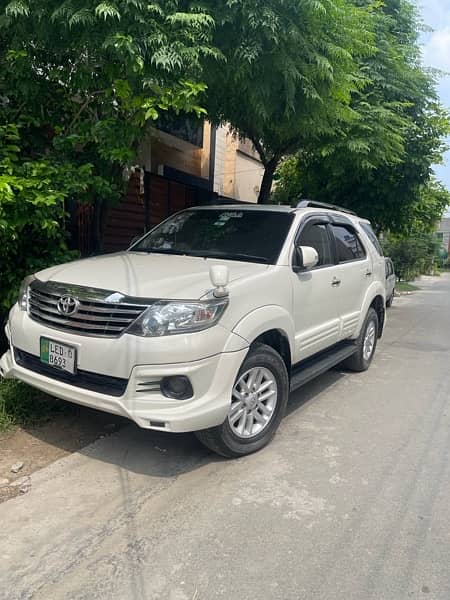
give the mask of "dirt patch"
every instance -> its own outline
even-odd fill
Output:
[[[53,462],[84,447],[102,436],[108,435],[128,424],[128,420],[95,410],[78,406],[74,413],[58,415],[50,420],[38,426],[27,428],[18,428],[6,433],[0,433],[0,480],[9,479],[9,484],[0,488],[0,503],[21,493],[19,486],[12,484]],[[23,467],[16,473],[11,472],[11,467],[17,463],[23,463]]]

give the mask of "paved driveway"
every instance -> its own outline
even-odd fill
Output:
[[[131,426],[33,475],[32,492],[0,506],[0,599],[210,600],[218,597],[228,600],[351,600],[400,600],[412,598],[443,600],[450,599],[450,278],[446,275],[414,295],[398,299],[390,312],[386,334],[371,369],[362,375],[332,371],[293,395],[286,419],[273,443],[260,453],[237,461],[223,461],[202,448],[191,435],[167,436],[143,431]]]

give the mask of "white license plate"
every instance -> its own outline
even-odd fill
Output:
[[[74,374],[76,370],[76,348],[45,338],[40,338],[40,358],[42,362],[51,366],[72,374]]]

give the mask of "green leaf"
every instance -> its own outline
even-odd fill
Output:
[[[121,15],[119,11],[115,5],[111,3],[107,2],[102,2],[96,6],[95,10],[95,14],[105,20],[109,18],[114,18],[119,20],[121,19]]]
[[[9,16],[15,17],[22,16],[29,16],[30,12],[28,3],[23,0],[12,0],[6,5],[5,10],[5,14]]]

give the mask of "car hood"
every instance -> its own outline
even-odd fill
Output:
[[[208,259],[198,257],[130,252],[122,252],[113,254],[84,259],[45,269],[35,275],[42,281],[50,281],[120,292],[125,295],[149,298],[182,299],[199,299],[213,288],[208,274],[212,264],[227,264],[230,274],[230,284],[239,279],[259,274],[268,269],[268,265],[230,260]]]

